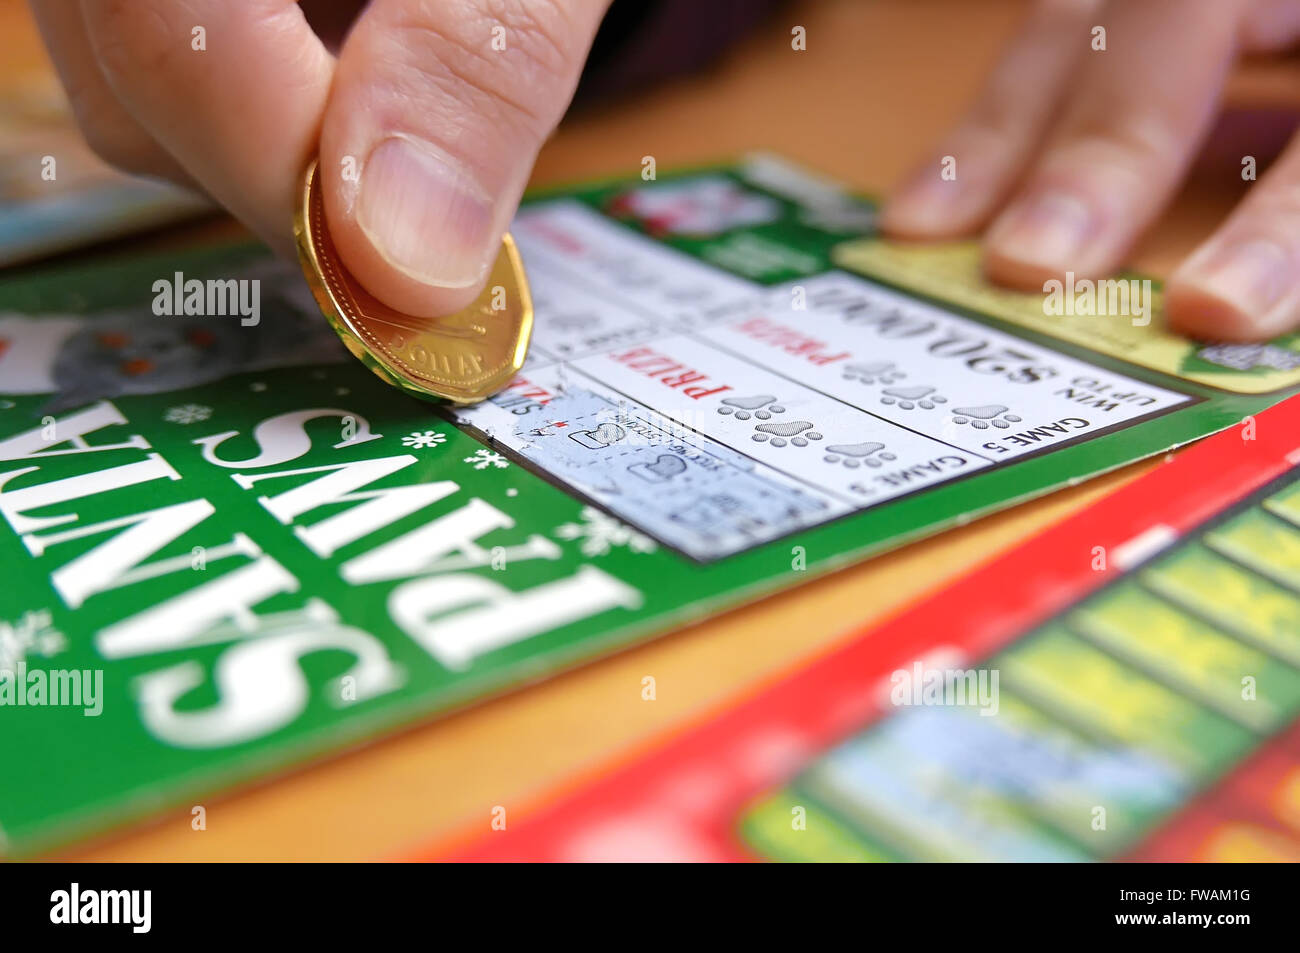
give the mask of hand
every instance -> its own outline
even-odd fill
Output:
[[[898,237],[934,239],[969,233],[992,221],[985,236],[984,267],[993,280],[1025,289],[1041,289],[1044,281],[1073,270],[1078,277],[1096,277],[1119,266],[1141,233],[1167,205],[1215,118],[1227,74],[1238,53],[1281,50],[1300,38],[1300,0],[1042,0],[1017,35],[972,110],[943,143],[936,156],[896,194],[883,213],[882,227]],[[1225,340],[1270,338],[1300,325],[1300,137],[1250,190],[1232,216],[1179,267],[1166,286],[1166,310],[1172,326],[1192,335]],[[956,157],[956,180],[940,180],[940,156]],[[1092,50],[1093,26],[1105,27],[1106,51]]]
[[[294,0],[37,0],[33,10],[87,140],[99,155],[121,168],[199,186],[279,251],[293,256],[292,222],[300,173],[319,148],[327,222],[344,263],[371,293],[399,311],[437,317],[467,306],[482,288],[542,144],[566,110],[606,5],[605,0],[371,0],[353,25],[337,57],[328,50]],[[204,50],[197,49],[196,27],[202,27]]]

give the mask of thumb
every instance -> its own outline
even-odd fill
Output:
[[[494,0],[374,0],[355,26],[342,49],[321,132],[320,165],[326,219],[343,263],[371,294],[398,311],[429,317],[445,315],[469,305],[485,283],[540,148],[567,108],[606,4],[600,0],[540,0],[505,3]]]

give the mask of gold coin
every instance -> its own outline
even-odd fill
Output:
[[[350,351],[382,379],[402,390],[424,398],[467,404],[480,401],[504,387],[521,367],[526,356],[533,324],[533,309],[526,276],[513,238],[507,233],[485,289],[469,307],[450,316],[434,319],[415,317],[391,309],[372,297],[342,265],[326,226],[317,163],[313,159],[303,176],[295,220],[295,235],[301,264],[318,306]]]

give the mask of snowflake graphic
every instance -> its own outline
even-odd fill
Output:
[[[422,432],[416,431],[402,438],[403,445],[412,448],[432,448],[446,442],[447,438],[445,434],[430,429]]]
[[[565,540],[580,540],[580,550],[583,555],[590,557],[603,555],[618,547],[625,547],[632,553],[647,553],[656,550],[656,542],[599,510],[586,505],[580,512],[580,522],[563,524],[554,530],[555,537]]]
[[[473,456],[463,458],[463,462],[471,464],[475,470],[483,470],[490,467],[507,468],[510,463],[498,452],[486,449],[478,449]]]
[[[16,622],[0,622],[0,671],[15,671],[18,663],[30,655],[48,657],[57,654],[67,648],[66,636],[53,627],[50,610],[27,610]]]
[[[185,404],[169,408],[164,415],[164,421],[186,425],[204,421],[210,418],[213,412],[211,407],[197,404]]]

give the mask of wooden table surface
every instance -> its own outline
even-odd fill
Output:
[[[475,823],[488,832],[491,808],[500,804],[516,816],[545,792],[612,759],[621,758],[848,638],[861,628],[1152,467],[1145,462],[917,544],[477,707],[416,727],[352,753],[207,801],[207,830],[191,831],[189,807],[56,856],[76,860],[357,860],[395,856]],[[710,69],[568,120],[542,152],[533,179],[539,186],[636,171],[647,154],[663,169],[769,148],[862,190],[879,194],[923,156],[967,102],[1025,5],[1016,0],[823,0],[792,4]],[[1163,275],[1230,210],[1242,190],[1239,155],[1210,156],[1133,258],[1137,268]],[[1239,67],[1230,85],[1230,101],[1244,108],[1286,109],[1296,102],[1297,65],[1268,62]],[[24,4],[0,0],[0,53],[5,63],[23,69],[43,56]],[[209,223],[135,241],[132,246],[155,248],[238,234],[234,223]],[[807,52],[790,50],[792,26],[807,28]],[[641,701],[641,678],[657,679],[658,700]]]

